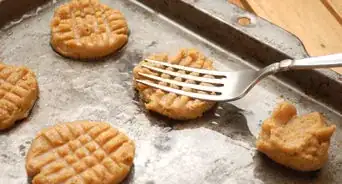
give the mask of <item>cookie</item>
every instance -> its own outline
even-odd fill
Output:
[[[63,123],[41,130],[33,141],[26,157],[26,168],[28,176],[33,176],[32,184],[36,184],[102,184],[113,184],[120,183],[128,174],[133,163],[135,152],[135,144],[126,135],[111,127],[109,124],[101,122],[77,121],[73,122]]]
[[[159,113],[173,119],[180,120],[185,120],[194,119],[202,116],[204,112],[212,108],[215,103],[207,101],[200,100],[167,92],[144,85],[140,83],[134,82],[135,87],[139,92],[141,97],[144,102],[146,109]],[[175,56],[169,58],[167,54],[159,54],[150,56],[149,59],[166,62],[173,64],[177,64],[190,67],[204,69],[213,70],[214,68],[211,61],[198,51],[194,49],[183,49]],[[146,79],[139,75],[138,72],[159,76],[163,78],[172,79],[189,83],[195,83],[195,81],[189,80],[185,80],[181,78],[177,77],[175,78],[167,74],[155,72],[141,66],[142,62],[134,68],[133,73],[134,77],[134,81],[137,79]],[[176,70],[170,67],[164,68],[164,69],[173,71],[177,71],[179,73],[185,74],[185,71],[180,70]],[[180,87],[175,85],[171,85],[163,82],[159,82],[159,84],[169,86],[175,88],[180,89]],[[189,88],[183,87],[182,90],[193,92],[196,92],[196,90]],[[198,73],[190,73],[190,75],[198,76]],[[213,78],[215,77],[208,75],[203,76]],[[201,85],[211,85],[206,83],[201,83]],[[153,65],[157,67],[162,68],[162,66]],[[199,93],[205,93],[204,91]]]
[[[258,150],[262,152],[276,162],[293,169],[301,171],[313,171],[322,168],[328,159],[328,151],[330,144],[330,140],[336,128],[335,125],[327,125],[326,121],[322,114],[314,112],[300,116],[297,116],[296,108],[291,104],[284,102],[275,109],[271,117],[267,119],[263,122],[262,129],[256,144]]]
[[[0,63],[0,130],[2,130],[11,127],[17,121],[23,119],[27,117],[36,100],[38,96],[38,86],[35,74],[29,69],[25,67],[12,66]]]
[[[105,5],[100,3],[96,0],[73,0],[68,3],[62,5],[55,10],[51,25],[51,46],[59,53],[64,56],[76,59],[89,59],[102,57],[113,53],[122,47],[128,41],[128,29],[126,21],[123,15],[120,11],[112,9]]]

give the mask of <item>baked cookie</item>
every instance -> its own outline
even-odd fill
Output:
[[[100,3],[96,0],[73,0],[68,3],[62,5],[56,9],[51,24],[51,44],[55,51],[67,57],[79,59],[99,58],[110,54],[116,51],[126,43],[128,39],[128,29],[126,21],[124,17],[120,11],[111,9],[110,7]]]
[[[335,125],[328,126],[324,117],[320,113],[316,112],[311,113],[301,116],[297,116],[296,108],[292,105],[286,102],[284,102],[275,109],[271,117],[264,121],[262,127],[259,137],[256,143],[257,149],[265,154],[276,162],[296,170],[303,171],[312,171],[320,169],[325,164],[328,159],[328,151],[330,144],[330,139],[335,130]]]
[[[75,121],[76,122],[61,123],[43,130],[39,132],[33,141],[26,158],[26,168],[28,176],[33,176],[32,184],[116,184],[121,182],[128,174],[133,163],[135,152],[135,144],[126,135],[111,127],[109,124],[101,122]]]
[[[23,119],[27,117],[36,100],[38,96],[38,86],[35,74],[29,69],[25,67],[12,66],[0,63],[0,130],[2,130],[11,127],[18,120]]]
[[[135,67],[133,71],[134,77],[134,83],[135,87],[139,92],[142,99],[145,103],[146,109],[157,112],[168,117],[173,119],[180,120],[194,119],[200,117],[203,113],[211,108],[216,103],[189,98],[191,97],[178,95],[173,93],[165,92],[159,89],[157,89],[135,82],[136,79],[145,79],[137,73],[139,72],[158,76],[169,79],[172,78],[170,75],[162,73],[157,73],[150,70],[141,66],[142,61],[140,64]],[[167,62],[173,64],[177,64],[190,67],[206,69],[212,70],[214,69],[211,61],[198,51],[194,49],[182,49],[175,57],[169,58],[167,54],[163,54],[153,55],[148,58],[150,59]],[[195,83],[195,81],[182,79],[182,78],[177,77],[173,80],[181,81],[189,83]],[[180,89],[180,87],[175,85],[171,85],[163,82],[158,83],[162,85],[167,85],[174,88]],[[182,90],[189,91],[195,91],[194,89],[183,87]],[[176,70],[170,67],[166,67],[167,70],[176,71]],[[185,74],[185,71],[179,70],[176,72]],[[198,73],[189,73],[192,75],[198,76]],[[213,78],[213,76],[207,75],[205,77]],[[206,83],[201,83],[201,85],[211,85]],[[159,65],[155,67],[162,68]],[[204,91],[199,93],[205,93]]]

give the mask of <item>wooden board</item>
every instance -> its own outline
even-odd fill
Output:
[[[229,0],[229,1],[237,4],[241,7],[253,12],[259,16],[262,17],[292,33],[298,37],[303,43],[309,55],[314,56],[324,55],[336,53],[342,53],[342,27],[340,23],[324,5],[320,0],[287,0],[283,1],[275,0]],[[335,7],[342,4],[342,0],[325,0],[332,2],[331,4]],[[334,68],[334,70],[342,74],[342,68]]]
[[[342,1],[340,0],[321,0],[324,5],[326,6],[333,16],[335,16],[335,17],[339,22],[342,26]]]
[[[229,2],[236,5],[241,8],[244,9],[245,9],[245,8],[240,0],[228,0],[228,2]]]

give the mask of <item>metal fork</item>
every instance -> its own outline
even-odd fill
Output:
[[[342,65],[342,54],[333,54],[335,55],[330,55],[294,60],[289,59],[274,63],[258,71],[250,70],[231,72],[227,72],[199,69],[177,65],[162,62],[149,59],[145,59],[146,63],[141,66],[147,68],[150,70],[155,72],[164,73],[174,77],[179,77],[185,79],[193,80],[198,82],[198,84],[191,84],[170,79],[166,79],[153,75],[142,73],[138,73],[143,77],[154,80],[189,88],[195,89],[200,91],[211,92],[211,93],[206,94],[195,92],[189,92],[157,84],[147,80],[137,79],[136,81],[143,84],[169,92],[198,99],[210,101],[231,101],[239,99],[243,97],[261,80],[267,76],[279,72],[291,70],[322,68],[341,67]],[[183,74],[148,65],[148,63],[159,65],[189,72],[195,72],[200,74],[200,76],[195,76],[188,74]],[[200,81],[214,85],[210,86],[199,85]],[[205,75],[211,75],[216,78],[207,78],[202,76]]]

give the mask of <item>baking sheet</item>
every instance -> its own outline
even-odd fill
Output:
[[[174,52],[183,47],[190,47],[198,49],[214,60],[215,67],[225,71],[248,68],[249,60],[244,60],[239,56],[212,43],[206,39],[134,0],[102,0],[102,2],[114,8],[120,9],[126,17],[130,28],[129,42],[120,53],[98,61],[78,61],[64,58],[54,52],[49,45],[49,24],[54,8],[65,1],[51,2],[21,21],[16,21],[0,30],[0,60],[8,64],[25,65],[33,70],[37,75],[40,91],[39,99],[35,105],[29,118],[19,123],[13,129],[0,133],[0,183],[29,183],[25,170],[25,156],[32,140],[39,129],[61,122],[80,120],[106,121],[125,132],[135,140],[137,148],[133,168],[125,183],[171,184],[186,183],[299,183],[341,183],[342,161],[342,129],[340,112],[329,110],[329,104],[319,103],[299,93],[286,83],[269,78],[261,82],[243,99],[230,103],[221,103],[213,110],[207,113],[200,119],[184,122],[173,121],[153,113],[146,112],[140,103],[132,86],[132,68],[144,57],[157,52]],[[300,173],[279,166],[255,150],[254,142],[261,123],[269,115],[276,104],[284,99],[295,103],[301,113],[316,111],[323,112],[331,121],[336,123],[337,129],[332,140],[329,161],[320,172]]]

